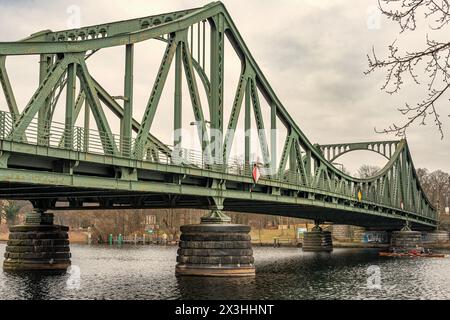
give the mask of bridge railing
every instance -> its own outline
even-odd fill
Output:
[[[247,163],[240,157],[230,157],[228,164],[221,163],[219,159],[206,156],[207,153],[196,150],[168,146],[173,151],[169,156],[166,151],[159,150],[154,146],[147,145],[143,147],[136,145],[134,138],[121,138],[118,134],[109,136],[105,133],[95,130],[75,126],[68,129],[64,123],[53,121],[43,121],[33,118],[22,136],[14,135],[15,121],[13,114],[0,110],[0,140],[13,141],[42,146],[103,155],[113,155],[116,150],[117,156],[170,165],[180,165],[218,172],[223,172],[234,175],[251,177],[253,172],[253,164]],[[271,172],[269,167],[260,166],[261,180],[274,180],[301,186],[307,186],[306,182],[308,178],[297,172],[286,171],[280,176]],[[332,191],[323,181],[319,181],[316,188],[326,191]],[[346,188],[345,194],[352,197],[356,191],[352,188]]]

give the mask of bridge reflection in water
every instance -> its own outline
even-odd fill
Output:
[[[80,267],[81,273],[79,289],[71,289],[66,285],[71,274],[51,276],[39,274],[18,274],[0,273],[0,299],[143,299],[147,300],[170,299],[182,299],[186,300],[205,299],[233,300],[240,299],[268,300],[301,299],[448,299],[450,292],[447,284],[450,280],[450,265],[447,259],[389,259],[378,257],[377,250],[345,249],[336,249],[331,255],[319,253],[302,253],[300,249],[284,248],[255,248],[257,275],[252,278],[225,278],[175,277],[173,273],[175,266],[175,248],[153,247],[131,247],[119,249],[116,248],[72,245],[73,264]],[[372,266],[379,266],[382,277],[382,289],[371,289],[367,286],[368,270]],[[0,254],[4,253],[5,245],[0,244]]]

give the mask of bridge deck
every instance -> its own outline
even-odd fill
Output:
[[[224,172],[193,166],[171,164],[168,159],[163,163],[133,160],[121,157],[109,156],[8,141],[0,140],[0,150],[4,155],[8,154],[7,167],[0,168],[0,198],[30,200],[49,200],[54,209],[99,209],[122,208],[188,208],[209,209],[209,197],[223,197],[225,210],[240,212],[270,214],[328,221],[385,229],[397,229],[404,224],[405,219],[410,220],[416,229],[432,229],[436,223],[432,217],[426,217],[394,207],[369,201],[359,201],[352,195],[346,195],[328,190],[304,186],[287,178],[283,181],[264,176],[255,187],[249,170]],[[213,181],[225,181],[225,189],[213,185]],[[118,170],[129,172],[123,178]]]

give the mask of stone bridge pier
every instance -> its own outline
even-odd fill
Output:
[[[7,272],[31,272],[36,271],[65,272],[71,264],[71,257],[68,234],[69,228],[65,226],[54,225],[53,220],[53,214],[48,212],[43,206],[38,206],[33,213],[26,214],[25,224],[11,227],[8,241],[4,258],[3,269]]]
[[[211,213],[201,219],[201,224],[195,225],[187,225],[181,227],[181,239],[178,252],[176,271],[176,276],[197,276],[220,277],[246,277],[255,275],[255,270],[253,253],[250,235],[251,226],[243,225],[231,224],[231,218],[223,213],[223,200],[219,199],[214,199],[215,204],[211,208]]]
[[[315,227],[311,230],[313,231],[305,232],[304,235],[302,250],[305,252],[332,252],[333,250],[332,234],[328,231],[324,231],[320,226],[321,222],[319,221],[315,221]]]

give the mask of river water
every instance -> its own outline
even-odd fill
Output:
[[[450,299],[450,259],[414,259],[410,258],[402,259],[379,257],[375,249],[337,249],[331,254],[302,253],[301,249],[293,248],[254,248],[257,271],[256,277],[243,279],[189,278],[177,278],[174,274],[176,255],[176,247],[133,246],[121,248],[71,245],[73,267],[69,275],[12,275],[0,271],[0,299],[137,299],[141,300],[182,299],[216,299],[220,300],[261,299],[403,299]],[[6,245],[0,243],[0,256],[3,257]]]

